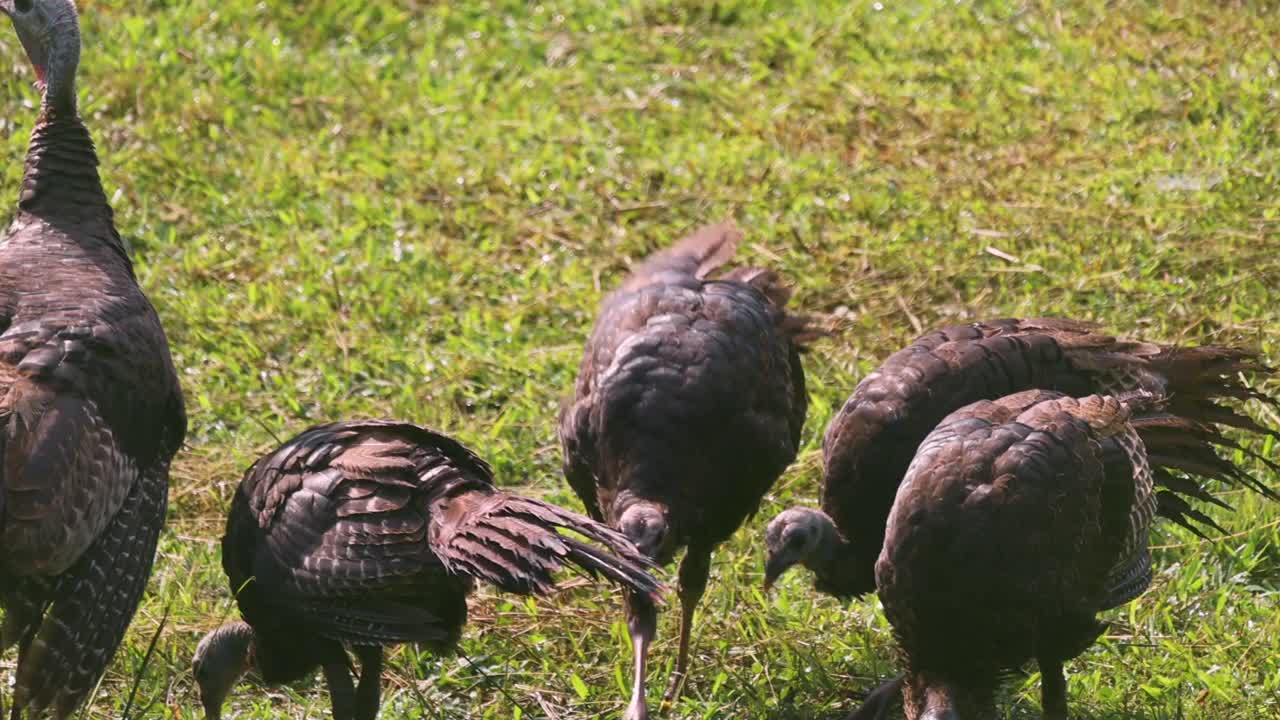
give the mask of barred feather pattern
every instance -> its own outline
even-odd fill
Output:
[[[51,712],[53,717],[64,718],[73,714],[97,683],[122,640],[147,584],[159,536],[167,502],[168,466],[156,467],[138,482],[102,534],[68,571],[58,576],[49,588],[36,585],[26,607],[45,605],[43,621],[19,633],[29,638],[29,644],[22,647],[13,698],[15,707],[24,709],[29,718],[41,717],[43,712]]]
[[[1100,442],[1108,471],[1122,474],[1125,468],[1131,469],[1133,490],[1132,508],[1128,516],[1128,531],[1119,553],[1119,559],[1109,572],[1105,585],[1106,596],[1101,609],[1107,609],[1125,604],[1142,594],[1149,585],[1152,577],[1151,557],[1148,547],[1148,535],[1157,511],[1157,500],[1154,478],[1145,447],[1137,431],[1127,421],[1129,413],[1125,413],[1125,424]],[[1119,455],[1118,463],[1108,457],[1113,452]],[[1120,470],[1111,470],[1113,464],[1119,464]]]
[[[415,642],[444,651],[457,642],[466,617],[465,599],[477,579],[516,594],[547,594],[556,588],[555,574],[567,567],[605,577],[637,593],[655,595],[661,587],[647,571],[653,566],[621,535],[592,520],[541,501],[496,489],[488,465],[463,445],[444,435],[405,422],[366,420],[312,427],[248,469],[230,513],[223,543],[224,568],[244,618],[255,630],[257,659],[266,681],[279,682],[299,678],[332,652],[323,643],[370,645]]]
[[[922,443],[896,494],[876,572],[879,595],[908,660],[907,717],[918,717],[924,696],[920,688],[941,682],[957,687],[957,707],[968,707],[980,717],[1000,676],[1032,659],[1059,663],[1083,652],[1102,630],[1094,615],[1141,592],[1151,580],[1147,536],[1154,513],[1153,482],[1140,438],[1129,420],[1154,402],[1150,395],[1068,397],[1052,391],[1032,390],[965,406],[946,417]]]
[[[743,235],[731,222],[709,225],[639,263],[618,289],[606,297],[584,352],[573,399],[562,408],[559,429],[566,479],[595,519],[616,520],[631,502],[651,502],[666,508],[672,518],[671,535],[706,546],[722,542],[756,511],[764,494],[794,457],[808,404],[800,355],[807,343],[827,333],[816,320],[785,307],[792,292],[777,272],[756,266],[727,267]]]
[[[135,612],[151,568],[156,540],[164,522],[169,463],[185,437],[186,420],[182,394],[157,313],[139,287],[99,179],[93,141],[69,101],[44,106],[29,142],[17,213],[0,243],[0,550],[0,600],[5,608],[4,646],[19,646],[11,717],[70,717],[102,675]],[[56,31],[76,33],[74,12],[63,7]]]
[[[1236,429],[1247,434],[1276,436],[1276,431],[1243,414],[1234,404],[1249,400],[1277,407],[1277,399],[1246,383],[1244,377],[1266,378],[1273,372],[1254,353],[1230,347],[1177,347],[1112,337],[1088,323],[1052,318],[995,320],[934,330],[893,355],[859,385],[828,428],[824,440],[822,506],[842,534],[841,561],[816,581],[819,589],[839,595],[856,595],[874,590],[873,565],[884,540],[883,529],[896,489],[922,439],[949,413],[975,400],[996,398],[1030,388],[1045,388],[1080,397],[1094,393],[1116,394],[1141,391],[1162,399],[1162,408],[1137,414],[1131,424],[1145,445],[1157,493],[1157,514],[1196,530],[1213,522],[1189,501],[1216,501],[1196,477],[1242,487],[1274,499],[1273,491],[1219,455],[1218,450],[1242,449],[1223,429]],[[1273,469],[1277,464],[1266,458],[1258,458]]]
[[[526,594],[548,594],[554,587],[553,573],[570,563],[593,576],[600,575],[644,594],[655,594],[659,587],[649,576],[635,570],[652,567],[648,561],[634,551],[623,536],[603,525],[543,502],[504,493],[497,493],[453,523],[441,525],[435,540],[441,549],[439,553],[449,571],[483,580],[505,591]],[[568,530],[584,536],[607,550],[562,534],[558,530]],[[625,555],[631,564],[616,563],[613,553]]]

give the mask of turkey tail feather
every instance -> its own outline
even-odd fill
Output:
[[[1280,431],[1263,425],[1232,408],[1220,403],[1220,399],[1255,400],[1280,411],[1280,399],[1244,384],[1239,377],[1243,373],[1271,376],[1275,370],[1266,365],[1254,354],[1240,349],[1207,346],[1190,348],[1167,348],[1150,360],[1151,368],[1168,380],[1169,410],[1177,415],[1205,423],[1211,423],[1280,439]]]
[[[785,311],[793,291],[779,273],[771,269],[753,266],[730,268],[712,277],[731,260],[744,234],[732,223],[727,221],[705,226],[670,247],[652,254],[636,267],[622,287],[623,290],[632,290],[647,285],[663,274],[671,273],[693,277],[702,280],[714,280],[748,285],[761,292],[778,311],[777,327],[803,350],[806,344],[832,334],[812,317]]]
[[[786,310],[786,306],[792,294],[792,290],[779,273],[766,268],[755,267],[733,268],[716,279],[737,282],[753,287],[761,292],[779,312],[777,327],[799,347],[803,350],[810,343],[831,335],[831,331],[821,325],[815,317]]]
[[[731,222],[706,225],[670,247],[652,254],[636,267],[623,287],[631,288],[646,284],[659,274],[671,272],[689,275],[700,279],[705,278],[729,261],[733,256],[742,237],[741,231]]]
[[[1280,473],[1280,465],[1225,435],[1223,429],[1231,428],[1257,436],[1280,438],[1280,432],[1221,402],[1225,400],[1254,400],[1273,408],[1280,408],[1280,399],[1243,383],[1242,373],[1269,375],[1274,372],[1255,355],[1239,349],[1208,346],[1191,348],[1165,347],[1148,359],[1148,368],[1166,383],[1163,408],[1137,408],[1131,422],[1144,442],[1158,484],[1164,489],[1158,495],[1158,513],[1202,536],[1201,525],[1222,532],[1220,525],[1186,501],[1190,499],[1228,508],[1228,504],[1214,497],[1196,478],[1200,478],[1247,489],[1271,500],[1280,500],[1280,494],[1222,455],[1219,451],[1238,452]]]

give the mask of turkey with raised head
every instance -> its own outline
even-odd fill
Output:
[[[477,580],[516,594],[546,594],[555,587],[554,573],[567,565],[608,578],[640,596],[655,597],[661,588],[648,572],[652,565],[620,534],[588,518],[540,501],[498,490],[487,464],[456,440],[402,421],[366,420],[313,427],[256,462],[244,475],[230,511],[222,544],[223,564],[243,619],[210,632],[198,646],[192,664],[207,719],[216,720],[232,687],[252,668],[270,685],[298,680],[321,668],[328,684],[335,720],[373,720],[378,713],[383,645],[416,643],[441,652],[456,646],[467,617],[466,600]],[[351,646],[360,662],[359,683],[354,683],[346,648]]]
[[[77,11],[71,0],[0,0],[36,73],[42,100],[28,149],[16,214],[0,245],[0,602],[6,614],[0,647],[17,646],[18,660],[12,686],[12,718],[69,717],[96,685],[124,636],[147,583],[165,514],[170,460],[183,442],[186,426],[182,395],[161,323],[139,286],[99,178],[94,144],[77,111],[75,84],[81,48]]]
[[[817,333],[807,320],[784,309],[789,292],[775,272],[759,268],[736,268],[712,277],[732,256],[741,235],[731,224],[708,226],[636,266],[620,288],[606,297],[584,352],[573,400],[564,407],[559,423],[567,479],[593,516],[618,528],[658,564],[670,563],[679,548],[688,548],[678,571],[682,614],[676,667],[666,697],[674,700],[685,677],[694,612],[707,584],[712,551],[757,510],[764,495],[797,454],[807,403],[800,353],[803,342]],[[641,596],[630,596],[626,607],[635,656],[633,695],[625,719],[646,719],[645,665],[656,622],[655,609]]]

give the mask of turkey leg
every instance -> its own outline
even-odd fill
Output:
[[[704,593],[709,575],[711,550],[690,547],[680,565],[678,594],[681,602],[681,623],[676,666],[663,700],[664,707],[678,700],[682,692],[687,674],[689,647],[695,611]]]
[[[1068,720],[1067,703],[1067,685],[1061,660],[1040,658],[1038,662],[1041,674],[1043,716],[1044,720]]]
[[[323,664],[323,671],[331,698],[333,720],[354,720],[355,692],[347,658],[344,651],[341,658],[332,659]]]
[[[24,667],[28,651],[41,625],[38,619],[30,624],[19,642],[18,657],[18,668]],[[22,714],[24,710],[24,700],[21,696],[25,688],[15,683],[14,695],[11,699],[11,720],[22,720]],[[6,616],[6,625],[10,619]]]
[[[382,648],[378,646],[357,646],[356,654],[360,661],[361,671],[359,683],[355,693],[355,720],[376,720],[380,703],[380,683],[383,657]]]
[[[656,629],[656,609],[650,599],[637,593],[627,593],[627,622],[633,646],[634,666],[634,673],[632,697],[622,720],[648,720],[649,716],[646,701],[646,669],[648,650]]]

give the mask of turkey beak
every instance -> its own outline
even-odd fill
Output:
[[[768,594],[777,580],[789,569],[792,563],[788,557],[783,553],[769,556],[765,565],[764,588],[766,594]]]

